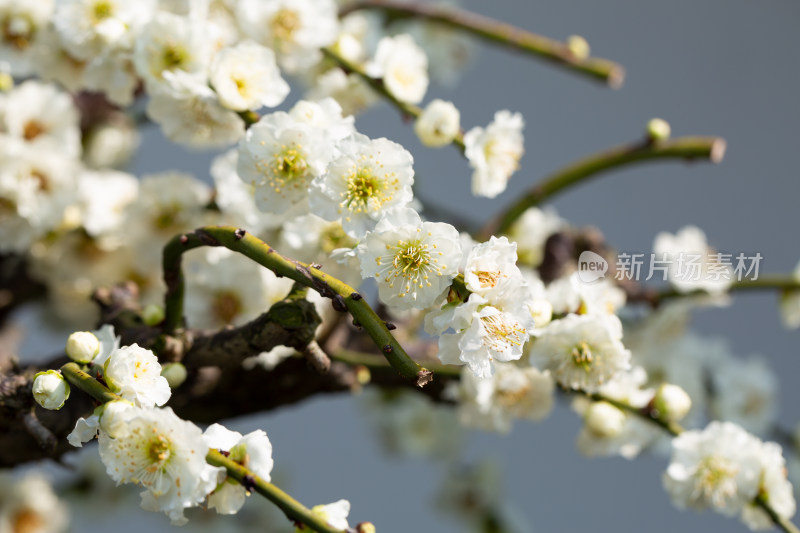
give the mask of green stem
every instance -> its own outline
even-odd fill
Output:
[[[615,89],[623,83],[625,73],[623,67],[609,60],[596,58],[581,58],[574,55],[566,44],[518,28],[506,23],[472,13],[457,10],[450,7],[442,7],[417,3],[409,3],[398,0],[361,0],[345,6],[339,13],[341,17],[358,10],[371,9],[382,11],[396,18],[410,18],[428,21],[464,31],[483,39],[509,48],[526,52],[555,64],[604,82]]]
[[[594,154],[577,161],[547,177],[502,211],[500,215],[482,228],[480,232],[480,240],[486,240],[492,235],[506,233],[526,210],[549,200],[560,192],[603,172],[634,163],[663,159],[684,159],[688,160],[703,159],[716,163],[720,162],[724,155],[726,145],[723,139],[715,137],[683,137],[670,140],[640,142],[617,147]]]
[[[164,277],[166,285],[164,332],[170,334],[183,324],[184,283],[181,268],[181,258],[184,252],[202,246],[222,246],[244,255],[278,275],[289,278],[302,285],[310,288],[333,301],[334,308],[341,311],[348,311],[356,322],[365,330],[395,370],[405,377],[416,380],[418,386],[423,386],[432,379],[432,373],[412,360],[390,332],[385,323],[354,288],[310,265],[284,257],[266,243],[243,230],[228,226],[211,226],[198,229],[191,233],[176,236],[168,242],[164,249],[163,259]]]
[[[758,495],[755,500],[756,505],[766,512],[777,527],[786,533],[800,533],[800,529],[796,526],[788,519],[777,514],[762,495]]]
[[[792,275],[780,274],[774,275],[769,275],[759,276],[758,279],[746,279],[734,281],[728,289],[729,292],[768,290],[777,290],[785,292],[792,291],[800,291],[800,280]],[[702,290],[687,292],[681,292],[673,288],[669,288],[651,295],[645,295],[645,299],[655,305],[657,305],[665,301],[682,297],[688,297],[709,294]]]
[[[87,393],[99,402],[104,403],[123,399],[89,374],[85,372],[74,362],[70,362],[63,365],[60,369],[61,373],[69,383]]]
[[[289,519],[302,524],[320,533],[345,533],[345,531],[332,527],[322,518],[311,511],[278,487],[264,480],[248,469],[224,455],[217,450],[210,449],[206,457],[207,462],[214,466],[224,467],[227,471],[228,476],[236,480],[249,491],[255,491],[273,503],[282,510]]]
[[[347,73],[351,73],[358,76],[376,92],[401,112],[405,116],[418,118],[422,112],[422,109],[415,105],[404,102],[398,99],[388,90],[383,82],[381,78],[375,78],[369,75],[359,66],[349,61],[329,48],[322,48],[322,51],[325,56],[334,62]],[[463,154],[465,150],[465,147],[462,133],[458,133],[452,142]]]
[[[363,366],[372,369],[381,369],[388,368],[388,363],[383,359],[373,354],[347,349],[341,349],[329,354],[330,359],[344,363],[353,366]],[[426,363],[426,368],[438,376],[442,376],[450,378],[456,378],[460,377],[462,367],[453,365],[444,365],[434,362]]]

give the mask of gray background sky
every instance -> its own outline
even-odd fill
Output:
[[[705,230],[712,245],[725,252],[760,252],[764,257],[762,272],[789,272],[800,258],[797,235],[797,157],[800,132],[798,27],[800,4],[790,0],[672,0],[668,2],[633,0],[562,0],[481,2],[468,0],[465,7],[558,39],[577,33],[587,38],[595,55],[616,60],[627,68],[627,80],[617,92],[521,55],[479,45],[479,53],[457,89],[432,88],[427,96],[453,100],[461,110],[463,126],[486,125],[497,108],[524,113],[526,154],[506,193],[494,201],[469,197],[469,168],[453,149],[424,150],[393,110],[384,104],[356,120],[358,129],[371,136],[386,136],[405,145],[415,156],[421,196],[485,219],[541,177],[580,156],[639,137],[648,119],[658,115],[671,123],[674,135],[719,134],[728,140],[728,152],[722,165],[668,163],[640,166],[606,176],[559,197],[554,204],[561,215],[577,225],[596,224],[619,250],[650,252],[655,233],[695,223]],[[508,500],[538,532],[589,530],[621,532],[745,531],[743,524],[709,513],[679,512],[672,507],[659,479],[666,463],[662,458],[641,457],[635,461],[582,458],[573,445],[580,423],[576,416],[562,405],[544,423],[517,423],[510,437],[469,432],[467,458],[496,457],[506,474],[505,490]],[[274,413],[230,424],[241,429],[264,427],[273,442],[275,462],[288,476],[290,492],[306,504],[325,503],[344,497],[353,502],[352,521],[373,520],[382,533],[409,531],[462,532],[462,525],[433,511],[432,502],[444,468],[427,460],[386,458],[355,401],[342,397],[325,397]],[[736,296],[733,307],[696,314],[695,330],[726,336],[740,357],[754,353],[767,355],[780,378],[781,419],[786,426],[797,422],[798,335],[780,328],[774,294]],[[138,173],[179,168],[206,175],[209,158],[158,145],[158,134],[152,130],[134,170]],[[144,523],[159,525],[167,521],[148,518]],[[249,505],[268,505],[251,498]]]

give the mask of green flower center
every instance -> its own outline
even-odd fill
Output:
[[[572,360],[575,365],[582,368],[588,373],[591,369],[594,359],[590,346],[585,341],[581,341],[577,346],[573,347],[571,354]]]
[[[154,439],[150,441],[147,452],[149,460],[152,464],[161,466],[167,461],[168,461],[171,455],[171,443],[167,438],[162,435],[156,435]]]

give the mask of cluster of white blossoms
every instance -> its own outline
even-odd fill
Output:
[[[769,503],[770,508],[781,518],[789,518],[795,513],[796,505],[792,487],[786,477],[785,461],[780,446],[774,443],[761,441],[731,422],[713,422],[701,431],[687,431],[672,440],[672,458],[664,477],[664,485],[677,507],[688,507],[698,509],[710,508],[728,516],[738,515],[753,530],[771,529],[774,525],[772,519],[757,503],[756,499]]]

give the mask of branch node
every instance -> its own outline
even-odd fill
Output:
[[[433,381],[433,373],[429,370],[424,368],[417,373],[417,380],[416,382],[417,386],[421,388]]]
[[[362,299],[363,297],[361,294],[357,292],[353,292],[350,296],[353,300],[358,301]]]
[[[234,236],[236,240],[240,240],[246,235],[246,231],[242,228],[237,228],[234,232]]]

